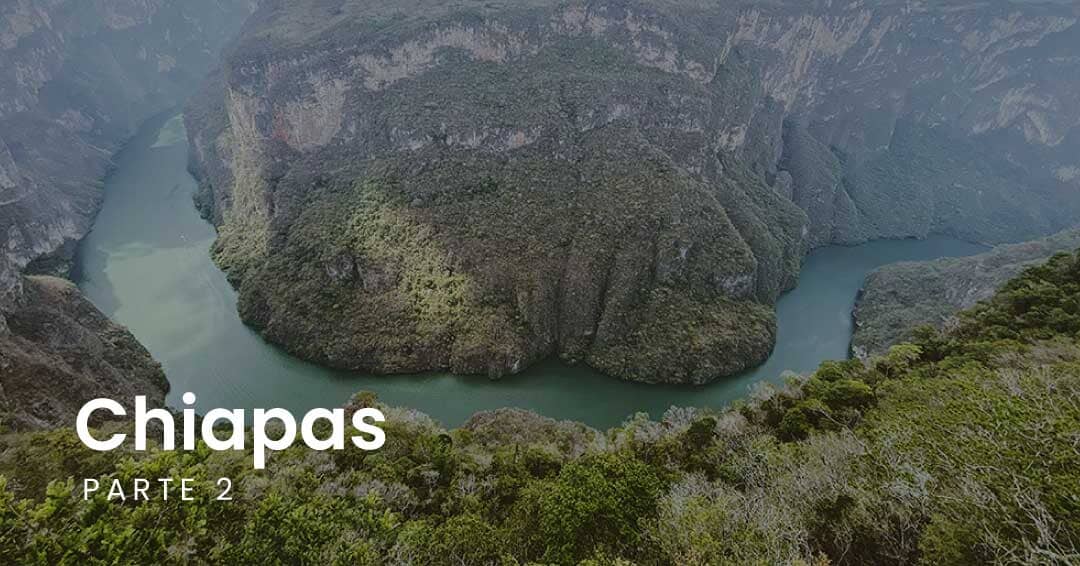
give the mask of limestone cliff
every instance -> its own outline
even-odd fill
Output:
[[[1050,237],[1020,244],[999,246],[988,252],[970,257],[946,259],[927,262],[906,262],[883,267],[869,274],[857,301],[854,313],[855,329],[852,341],[852,352],[859,357],[882,354],[891,346],[910,338],[913,330],[923,324],[941,328],[957,313],[993,296],[1004,284],[1031,266],[1045,261],[1056,253],[1073,252],[1080,247],[1080,229],[1061,232]]]
[[[1072,169],[1080,142],[1080,14],[1071,6],[1006,2],[925,4],[801,2],[595,1],[532,0],[524,3],[311,1],[265,3],[250,21],[222,69],[187,112],[195,168],[202,178],[202,204],[221,229],[215,256],[241,290],[241,315],[270,339],[301,355],[337,366],[389,372],[435,369],[502,375],[554,352],[625,378],[655,381],[704,382],[757,364],[773,342],[772,301],[795,283],[802,254],[816,245],[943,233],[984,241],[1006,241],[1060,230],[1076,216],[1080,199]]]

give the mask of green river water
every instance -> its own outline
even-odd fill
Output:
[[[880,241],[850,248],[832,247],[816,251],[806,259],[798,288],[782,297],[778,304],[779,329],[777,347],[767,363],[751,372],[703,387],[646,385],[623,382],[579,366],[570,368],[556,361],[542,363],[521,374],[496,381],[438,373],[401,376],[372,376],[325,369],[294,358],[270,345],[241,323],[236,312],[236,294],[207,254],[215,236],[214,229],[199,216],[191,202],[196,183],[187,170],[187,144],[181,120],[152,120],[116,157],[116,169],[105,181],[105,202],[93,230],[80,247],[77,278],[83,291],[104,313],[129,328],[163,365],[171,385],[170,404],[176,404],[183,393],[190,390],[198,396],[197,409],[281,407],[300,413],[312,408],[339,406],[358,390],[374,390],[382,401],[424,411],[448,426],[458,426],[474,412],[508,406],[527,408],[555,418],[579,420],[598,427],[611,427],[640,410],[657,417],[670,406],[721,406],[746,395],[753,382],[779,379],[784,370],[808,372],[824,360],[845,357],[852,330],[850,311],[866,272],[886,263],[975,254],[985,247],[952,239]]]

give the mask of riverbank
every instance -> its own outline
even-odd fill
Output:
[[[196,392],[201,410],[216,407],[283,407],[299,413],[317,407],[342,405],[357,390],[372,390],[387,404],[417,408],[448,426],[457,426],[478,411],[517,406],[554,418],[578,420],[600,428],[614,426],[638,411],[658,416],[671,405],[720,407],[745,396],[757,381],[779,382],[784,371],[809,372],[823,360],[846,358],[852,329],[850,312],[866,272],[890,262],[970,255],[986,248],[952,239],[881,241],[850,248],[831,247],[818,250],[805,258],[799,286],[778,300],[778,342],[768,362],[752,371],[706,386],[647,385],[620,381],[581,366],[568,366],[551,359],[522,373],[499,380],[439,373],[391,376],[374,376],[331,370],[298,360],[269,345],[238,319],[235,292],[208,254],[216,234],[191,203],[197,184],[187,171],[187,148],[180,119],[164,119],[147,125],[116,158],[116,168],[105,181],[105,201],[94,229],[79,249],[80,286],[93,303],[114,320],[128,327],[162,364],[172,386],[169,401],[175,405],[183,391]]]

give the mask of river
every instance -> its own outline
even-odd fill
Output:
[[[108,316],[129,328],[163,366],[172,387],[168,400],[174,406],[186,390],[197,394],[197,409],[281,407],[300,413],[314,407],[338,407],[358,390],[372,390],[386,403],[419,409],[448,426],[458,426],[474,412],[508,406],[527,408],[555,418],[579,420],[597,427],[613,427],[640,410],[658,418],[669,406],[721,406],[746,395],[753,383],[764,380],[777,381],[785,370],[808,372],[824,360],[845,358],[852,330],[850,314],[857,292],[868,270],[897,261],[969,255],[983,251],[986,247],[951,239],[880,241],[850,248],[832,247],[819,250],[806,257],[799,286],[782,297],[777,306],[779,326],[776,349],[766,364],[750,372],[706,386],[658,386],[622,382],[580,366],[568,367],[554,360],[498,381],[438,373],[401,376],[371,376],[325,369],[294,358],[269,345],[240,321],[236,311],[236,294],[207,253],[215,237],[214,229],[198,215],[191,201],[197,183],[186,170],[187,146],[182,121],[175,117],[150,121],[116,157],[116,168],[105,180],[105,200],[93,230],[82,243],[77,260],[77,280],[87,296]]]

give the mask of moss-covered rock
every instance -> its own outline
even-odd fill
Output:
[[[544,149],[526,148],[501,156],[462,152],[444,158],[436,169],[415,174],[397,160],[373,161],[356,173],[356,180],[313,189],[275,254],[243,278],[241,313],[267,336],[304,356],[342,367],[390,372],[448,368],[456,372],[501,375],[555,353],[621,376],[647,381],[705,382],[761,362],[770,351],[776,326],[771,310],[757,301],[755,256],[726,215],[716,188],[686,174],[632,129],[613,126],[580,137],[575,162],[547,159]],[[670,356],[681,354],[686,364],[669,364]]]

